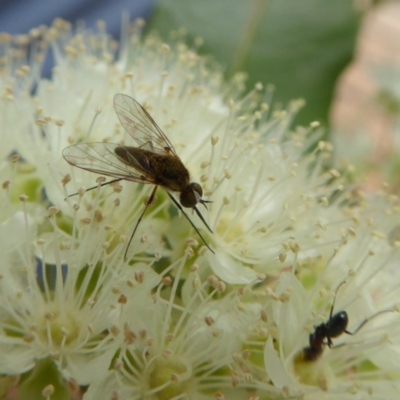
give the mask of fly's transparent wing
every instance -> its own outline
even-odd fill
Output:
[[[170,141],[150,115],[138,102],[129,96],[122,94],[116,94],[114,98],[114,107],[117,115],[123,127],[135,140],[141,147],[148,142],[152,142],[153,145],[157,153],[166,154],[164,153],[172,152],[176,157],[177,155],[174,148]]]
[[[135,182],[154,184],[154,180],[151,174],[148,173],[143,166],[146,165],[145,155],[141,155],[140,162],[136,160],[132,154],[124,147],[114,143],[96,142],[92,143],[80,143],[66,147],[63,151],[63,156],[68,163],[72,165],[88,171],[108,176],[127,180]],[[129,161],[124,162],[116,155],[116,150],[121,154],[121,158]]]

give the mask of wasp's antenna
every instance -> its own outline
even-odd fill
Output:
[[[329,317],[330,321],[332,318],[334,307],[337,295],[337,293],[341,286],[343,286],[346,282],[345,280],[341,282],[337,287],[335,291],[333,300],[332,305],[330,311],[330,319]]]
[[[85,192],[87,192],[103,186],[105,186],[123,180],[122,178],[120,178],[107,182],[91,187],[85,190]],[[79,192],[77,192],[72,194],[71,194],[67,196],[64,200],[68,199],[67,198],[75,196],[79,194]]]
[[[215,253],[205,240],[197,228],[193,223],[186,213],[184,211],[182,207],[178,201],[168,192],[167,192],[169,196],[174,203],[179,209],[186,218],[202,240],[203,242],[210,251],[214,254],[216,254]],[[211,229],[205,221],[201,214],[196,207],[193,207],[193,208],[199,216],[205,225],[210,231],[212,233],[213,233]]]

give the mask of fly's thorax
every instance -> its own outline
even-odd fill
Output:
[[[172,154],[166,154],[166,155],[154,153],[150,153],[148,157],[150,166],[154,176],[154,182],[159,185],[172,191],[180,192],[189,186],[189,182],[190,176],[188,171],[179,158]]]
[[[183,207],[192,208],[201,200],[203,192],[202,187],[197,183],[191,182],[185,189],[181,191],[180,196],[180,202]]]

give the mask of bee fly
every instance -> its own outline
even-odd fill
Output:
[[[101,142],[89,143],[80,143],[66,147],[63,151],[63,156],[68,163],[74,166],[96,173],[112,177],[116,179],[100,184],[102,186],[123,180],[155,185],[145,206],[137,221],[124,254],[125,260],[131,242],[138,227],[148,207],[154,199],[158,186],[164,188],[171,199],[193,227],[208,249],[214,253],[199,231],[185,212],[182,207],[193,209],[209,231],[213,232],[196,206],[199,203],[205,206],[211,201],[202,199],[203,191],[201,185],[190,181],[189,172],[183,164],[170,141],[150,115],[135,99],[123,94],[116,94],[114,98],[114,107],[120,122],[124,128],[137,143],[138,147],[125,146],[112,143]],[[171,192],[179,192],[179,203],[171,193]],[[99,186],[95,186],[86,190],[92,190]]]

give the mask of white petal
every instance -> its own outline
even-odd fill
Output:
[[[219,278],[228,283],[233,284],[247,284],[253,282],[257,279],[257,272],[249,268],[244,266],[226,253],[224,252],[218,252],[213,256],[209,256],[209,260],[211,267],[213,271]]]
[[[33,355],[28,346],[11,345],[7,345],[2,344],[0,347],[0,374],[12,375],[16,375],[21,374],[33,368],[35,364]]]
[[[264,360],[266,371],[269,377],[272,381],[275,386],[281,389],[285,387],[290,388],[294,387],[295,384],[290,375],[284,366],[278,354],[274,348],[273,343],[272,337],[269,337],[266,344],[264,351]]]
[[[107,372],[112,358],[115,353],[116,349],[112,347],[101,355],[95,354],[90,358],[86,355],[83,356],[75,355],[68,357],[68,366],[67,375],[69,375],[75,379],[79,385],[87,385],[95,381],[104,376]]]

